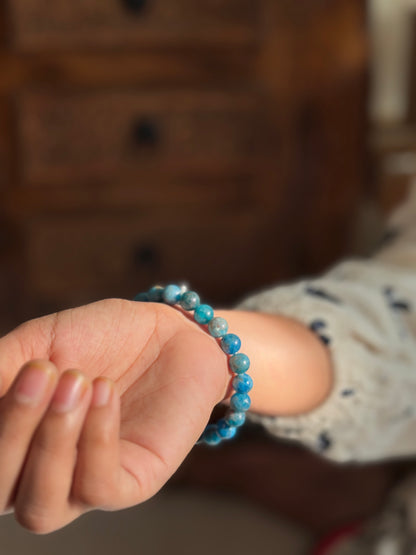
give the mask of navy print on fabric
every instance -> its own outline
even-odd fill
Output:
[[[329,345],[331,341],[329,337],[321,332],[327,325],[325,321],[321,319],[317,319],[312,321],[309,325],[309,327],[325,345]]]
[[[318,447],[321,452],[326,451],[331,447],[333,443],[332,439],[327,431],[322,431],[318,437]]]
[[[337,304],[342,304],[340,299],[326,292],[325,290],[311,286],[306,286],[305,291],[308,294],[328,301]]]
[[[402,311],[409,312],[411,309],[411,305],[408,301],[401,299],[397,298],[397,295],[394,290],[392,286],[386,286],[383,291],[384,294],[387,298],[390,308],[397,311]]]
[[[352,389],[344,389],[341,393],[341,394],[343,397],[347,397],[351,396],[355,394],[355,391]]]
[[[317,331],[322,328],[326,327],[326,322],[322,320],[315,320],[310,323],[309,328],[313,331]]]
[[[393,309],[397,310],[406,311],[406,312],[410,311],[410,305],[408,302],[404,301],[395,301],[390,305]]]
[[[318,334],[318,336],[322,342],[326,345],[329,345],[331,342],[330,338],[321,334]]]

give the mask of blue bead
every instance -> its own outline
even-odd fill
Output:
[[[134,298],[134,301],[142,302],[146,302],[150,299],[149,298],[147,293],[140,292],[142,293],[138,293]]]
[[[232,382],[233,387],[237,393],[247,393],[252,389],[253,385],[253,381],[251,377],[247,374],[242,374],[235,376],[235,377]]]
[[[161,302],[163,299],[163,292],[164,288],[160,286],[153,286],[148,292],[148,297],[150,302]]]
[[[168,304],[171,305],[177,304],[181,298],[182,292],[180,287],[176,285],[169,285],[167,286],[166,286],[163,292],[163,301]]]
[[[232,410],[228,410],[224,418],[225,420],[229,425],[234,427],[238,427],[243,425],[246,419],[246,413],[244,412],[236,412]]]
[[[221,442],[221,437],[218,432],[217,427],[216,425],[208,425],[205,429],[202,436],[202,440],[206,443],[210,445],[215,445]]]
[[[220,317],[215,317],[209,322],[208,326],[208,330],[211,335],[216,338],[222,337],[223,336],[227,333],[228,329],[228,324],[226,320],[224,318]]]
[[[214,313],[213,308],[208,305],[204,304],[200,304],[200,305],[196,307],[194,314],[194,318],[197,323],[200,324],[206,324],[210,322],[212,320]]]
[[[230,407],[236,411],[240,412],[243,411],[247,411],[250,407],[251,403],[251,399],[250,398],[247,394],[243,393],[236,393],[231,397],[230,402]]]
[[[220,419],[217,423],[217,427],[218,433],[221,437],[222,438],[229,439],[233,438],[236,434],[237,429],[236,428],[236,427],[231,426],[224,420],[226,419]]]
[[[182,296],[180,300],[180,304],[183,309],[186,310],[194,310],[200,303],[200,298],[198,294],[196,292],[192,291],[186,291]]]
[[[239,353],[229,358],[229,364],[230,368],[234,373],[239,374],[245,373],[250,367],[250,361],[248,356],[242,353]]]
[[[226,334],[221,340],[221,347],[223,351],[227,354],[232,355],[236,353],[240,349],[241,345],[241,341],[239,337],[237,335],[230,333],[231,334]]]

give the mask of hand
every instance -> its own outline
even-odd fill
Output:
[[[25,323],[0,340],[0,376],[2,380],[0,406],[0,512],[13,510],[18,521],[33,532],[44,533],[58,529],[92,508],[115,510],[138,504],[155,494],[175,471],[200,436],[214,406],[225,397],[230,379],[226,358],[212,338],[177,310],[164,305],[137,303],[113,299],[62,312]],[[39,381],[44,376],[44,387],[33,397],[33,385]],[[111,392],[107,403],[102,404],[105,387]]]

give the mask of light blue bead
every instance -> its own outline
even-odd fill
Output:
[[[226,320],[224,318],[220,317],[215,317],[209,322],[208,326],[208,330],[211,335],[216,338],[222,337],[227,333],[228,329],[228,324]]]
[[[253,381],[251,377],[247,374],[242,374],[235,376],[235,377],[232,382],[232,385],[234,389],[237,393],[247,393],[252,389],[253,385]]]
[[[245,422],[246,418],[246,413],[244,412],[236,412],[232,410],[228,410],[224,418],[227,423],[231,426],[236,427],[242,426]]]
[[[149,301],[149,298],[147,293],[146,293],[140,292],[142,293],[138,293],[134,298],[134,301],[142,302],[146,302]]]
[[[240,349],[241,345],[241,341],[239,337],[236,335],[231,333],[223,336],[221,340],[221,347],[223,351],[227,354],[232,355],[236,353]]]
[[[214,312],[211,306],[204,304],[200,304],[200,305],[196,307],[194,314],[194,318],[197,323],[200,324],[207,324],[212,320],[214,313]]]
[[[249,369],[250,365],[250,361],[248,356],[242,353],[238,353],[229,358],[229,364],[230,368],[234,373],[239,374],[245,373]]]
[[[217,426],[218,434],[219,434],[221,438],[227,439],[231,439],[232,438],[236,435],[236,431],[237,431],[236,427],[231,426],[224,420],[226,419],[221,419],[217,422]]]
[[[180,304],[183,309],[186,310],[194,310],[199,304],[200,306],[200,298],[198,294],[196,292],[192,291],[186,291],[182,296],[180,300]]]
[[[182,292],[180,287],[176,285],[169,285],[167,286],[166,286],[163,292],[163,301],[168,304],[171,305],[177,304],[181,298]]]
[[[210,445],[216,445],[221,442],[221,437],[218,432],[217,427],[216,425],[208,425],[205,429],[202,436],[202,440],[206,443]]]
[[[230,407],[236,411],[240,412],[243,411],[247,411],[250,407],[251,403],[251,399],[250,398],[247,394],[243,393],[236,393],[231,397],[230,402]]]
[[[148,292],[148,297],[150,302],[162,302],[163,298],[163,292],[164,288],[161,286],[153,286]]]

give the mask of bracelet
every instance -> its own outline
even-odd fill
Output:
[[[235,392],[230,398],[230,406],[223,418],[212,424],[207,425],[198,442],[210,445],[216,445],[224,439],[229,439],[235,436],[238,428],[244,424],[246,417],[246,411],[250,408],[251,400],[248,393],[253,388],[253,379],[246,373],[250,366],[250,361],[247,355],[240,353],[241,341],[237,335],[228,332],[228,323],[223,317],[215,317],[212,307],[206,304],[201,304],[199,295],[195,291],[188,290],[186,286],[170,285],[163,287],[158,285],[153,287],[147,292],[136,295],[133,301],[146,302],[163,302],[171,306],[178,305],[186,311],[193,311],[193,318],[199,324],[207,327],[208,334],[219,340],[220,347],[229,356],[228,360],[229,368],[234,375],[232,386]]]

